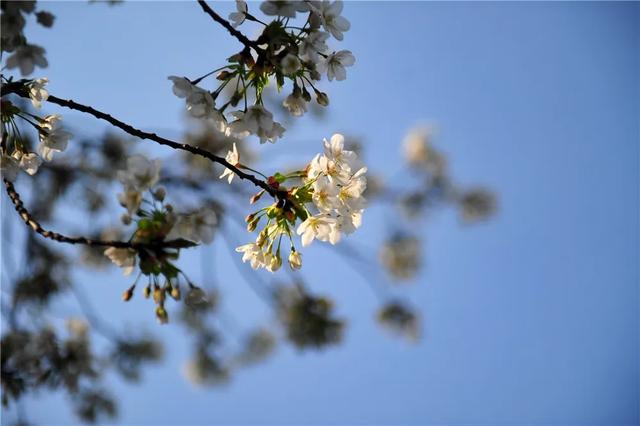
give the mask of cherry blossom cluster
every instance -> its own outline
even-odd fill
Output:
[[[22,76],[26,76],[32,73],[36,67],[43,68],[48,67],[48,62],[45,56],[46,52],[44,48],[38,45],[30,43],[27,39],[24,33],[25,26],[30,16],[35,16],[37,23],[44,27],[49,28],[53,26],[55,16],[49,12],[41,10],[36,11],[36,1],[24,0],[22,1],[2,1],[2,7],[1,24],[2,28],[1,35],[0,47],[2,51],[11,53],[6,62],[6,69],[13,69],[18,68]]]
[[[292,269],[299,269],[302,263],[300,253],[296,250],[293,238],[295,224],[300,221],[295,233],[301,237],[302,246],[308,246],[315,239],[332,244],[338,243],[343,234],[352,234],[361,224],[365,201],[363,194],[366,188],[366,170],[354,152],[344,149],[344,136],[335,133],[329,141],[324,140],[324,153],[316,155],[305,169],[287,174],[277,174],[269,178],[270,184],[287,194],[286,198],[279,199],[273,204],[246,216],[247,228],[250,232],[255,230],[264,218],[265,223],[255,242],[239,246],[236,251],[243,253],[243,262],[249,262],[253,269],[264,268],[274,273],[282,264],[281,246],[283,237],[289,240],[290,244],[288,263]],[[239,159],[235,148],[227,154],[227,161],[233,164],[239,165]],[[228,169],[219,177],[232,179]],[[283,184],[288,181],[300,184],[287,188]],[[254,197],[253,202],[262,195],[262,191]]]
[[[164,305],[167,295],[178,301],[181,297],[180,284],[180,276],[184,278],[190,289],[185,303],[193,304],[206,301],[206,294],[191,282],[174,263],[179,257],[180,249],[194,246],[198,243],[211,243],[218,224],[217,214],[212,209],[201,209],[188,213],[175,212],[171,204],[165,203],[166,191],[163,187],[155,185],[159,182],[161,165],[159,160],[150,160],[141,155],[134,155],[127,159],[127,169],[118,171],[117,176],[123,187],[123,191],[118,194],[118,201],[128,211],[120,218],[125,225],[135,224],[135,229],[130,239],[133,243],[143,244],[140,249],[110,247],[103,252],[113,263],[122,268],[125,275],[130,275],[139,266],[140,272],[136,281],[123,293],[123,300],[129,301],[142,274],[148,277],[148,283],[144,290],[144,296],[149,298],[152,293],[156,306],[156,316],[161,323],[168,322],[168,315]],[[145,198],[145,192],[150,196]]]
[[[314,82],[321,80],[324,73],[329,81],[346,79],[346,68],[356,63],[353,55],[349,50],[332,51],[326,41],[331,37],[339,41],[343,40],[344,34],[350,27],[349,21],[341,15],[343,7],[342,1],[266,1],[261,4],[260,9],[265,15],[275,18],[268,24],[250,14],[247,3],[242,0],[236,0],[236,11],[229,16],[234,28],[248,21],[256,22],[263,26],[262,34],[253,43],[228,59],[228,64],[193,80],[178,76],[170,76],[174,94],[185,100],[186,109],[193,117],[209,121],[220,131],[229,136],[244,138],[250,135],[258,136],[261,143],[275,142],[284,135],[285,129],[264,105],[262,97],[263,89],[274,80],[279,92],[284,87],[286,79],[292,83],[292,92],[283,100],[283,106],[294,116],[299,117],[305,113],[314,92],[317,103],[327,107],[329,100],[327,94],[319,90]],[[214,73],[218,82],[217,88],[212,91],[202,88],[197,84]],[[298,14],[303,16],[298,25]],[[242,101],[244,107],[236,109]]]
[[[0,167],[3,177],[10,181],[14,181],[21,170],[33,176],[44,161],[51,161],[55,153],[64,151],[73,135],[61,126],[61,114],[41,116],[23,110],[7,100],[2,100],[1,111],[2,130],[1,141],[2,149],[0,155]],[[32,105],[36,108],[40,108],[42,104],[48,97],[48,92],[45,87],[48,82],[46,78],[32,80],[24,80],[24,84],[28,92]],[[39,143],[34,153],[21,133],[19,121],[26,123],[28,127],[36,128]]]

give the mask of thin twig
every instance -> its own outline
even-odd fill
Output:
[[[15,189],[14,184],[6,179],[3,179],[6,190],[9,197],[13,204],[16,211],[25,224],[31,228],[35,232],[45,238],[64,243],[73,244],[79,244],[96,247],[112,247],[121,248],[140,249],[145,248],[149,249],[160,248],[180,248],[184,247],[184,241],[179,240],[175,240],[151,243],[130,242],[110,240],[97,240],[84,237],[69,237],[56,232],[44,229],[39,223],[24,206],[19,194]]]
[[[55,104],[74,110],[89,114],[99,119],[103,120],[133,136],[138,138],[151,140],[161,145],[169,146],[174,149],[190,152],[192,154],[201,156],[208,159],[213,162],[220,164],[229,169],[241,179],[249,181],[258,187],[263,189],[274,197],[286,199],[287,195],[286,191],[279,191],[264,181],[251,174],[244,172],[234,165],[230,163],[224,158],[216,155],[204,149],[158,136],[157,134],[140,130],[115,118],[109,114],[99,111],[92,107],[81,104],[71,100],[66,100],[50,95],[47,101]],[[24,82],[19,81],[3,84],[1,92],[2,96],[13,93],[25,98],[29,97]]]
[[[228,21],[224,19],[213,10],[206,2],[202,0],[198,0],[198,4],[202,7],[203,11],[210,16],[213,20],[221,25],[233,36],[244,45],[248,48],[252,48],[258,52],[262,50],[255,41],[250,40],[243,34],[239,31],[234,28]]]

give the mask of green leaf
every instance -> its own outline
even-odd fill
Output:
[[[287,179],[288,178],[284,175],[278,172],[276,172],[273,176],[275,180],[279,183],[282,183],[286,181]]]

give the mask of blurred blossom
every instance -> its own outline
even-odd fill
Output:
[[[216,311],[220,301],[220,296],[218,292],[214,291],[209,291],[205,296],[204,303],[189,304],[185,304],[180,313],[180,316],[185,325],[196,331],[201,331],[206,329],[206,320],[205,316]],[[192,296],[198,296],[197,293]]]
[[[279,318],[285,328],[288,340],[300,349],[311,347],[320,348],[341,342],[344,324],[342,320],[332,318],[333,303],[326,298],[310,296],[300,284],[295,286],[280,288],[277,295]]]
[[[482,188],[477,188],[464,192],[459,198],[460,213],[463,221],[469,223],[480,221],[489,217],[496,211],[496,202],[495,195],[489,190]]]
[[[117,370],[125,379],[136,381],[140,378],[140,371],[145,361],[157,361],[161,359],[163,355],[163,348],[160,343],[148,337],[141,337],[143,338],[118,341],[111,354],[111,359],[114,363]]]
[[[432,145],[432,141],[435,131],[433,126],[415,128],[409,131],[404,140],[403,144],[405,160],[411,167],[429,172],[434,177],[438,178],[445,175],[446,167],[446,160],[443,155],[438,152]]]
[[[223,365],[222,361],[210,354],[202,348],[200,348],[193,359],[189,360],[185,365],[183,369],[183,373],[190,382],[196,385],[216,385],[223,384],[229,381],[230,377],[230,372],[227,367]]]
[[[102,389],[90,389],[88,390],[84,390],[74,396],[73,401],[76,413],[83,421],[91,423],[95,423],[106,418],[112,418],[116,416],[117,412],[116,406],[114,400]]]
[[[72,317],[67,319],[66,326],[71,336],[78,339],[83,339],[87,337],[87,333],[89,328],[89,325],[85,319]]]
[[[225,133],[220,131],[214,126],[206,122],[198,126],[199,130],[193,133],[186,134],[186,142],[190,145],[206,150],[216,155],[224,157],[236,142],[239,159],[242,158],[243,164],[248,165],[254,160],[254,155],[248,151],[245,143],[238,143],[239,139],[234,137],[225,135]],[[206,158],[188,153],[182,155],[184,163],[188,166],[187,173],[193,176],[211,175],[214,174],[214,164]],[[222,171],[222,169],[216,173],[219,175]]]
[[[6,67],[9,69],[19,68],[22,76],[26,76],[34,72],[36,66],[40,68],[44,68],[48,66],[48,62],[45,56],[46,50],[40,46],[31,44],[25,44],[16,48],[15,52],[7,58]]]
[[[380,251],[380,260],[392,277],[398,280],[406,280],[414,278],[420,266],[422,256],[421,253],[421,248],[419,240],[415,237],[397,234],[385,242]]]
[[[420,334],[420,326],[418,317],[409,307],[400,302],[394,301],[396,302],[391,302],[382,307],[378,313],[377,317],[380,324],[392,332],[413,341],[418,341]]]
[[[242,352],[238,357],[238,361],[242,364],[253,364],[262,361],[272,353],[276,345],[276,338],[270,331],[263,328],[261,328],[252,332],[248,337]]]

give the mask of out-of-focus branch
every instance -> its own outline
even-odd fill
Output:
[[[239,31],[234,28],[228,21],[224,19],[213,10],[206,2],[202,0],[198,0],[198,4],[202,7],[203,11],[207,14],[216,22],[222,26],[233,36],[244,45],[248,48],[252,48],[258,52],[258,53],[262,50],[255,41],[250,40],[243,34]]]
[[[31,228],[35,232],[45,238],[64,243],[73,244],[78,244],[97,247],[101,246],[108,247],[140,249],[145,248],[149,249],[160,248],[185,248],[185,240],[176,240],[151,243],[129,242],[123,241],[96,240],[83,237],[69,237],[56,232],[44,229],[40,224],[30,213],[24,206],[19,194],[12,183],[6,179],[3,179],[6,190],[9,197],[13,204],[16,211],[25,224]]]
[[[223,158],[203,149],[183,143],[181,143],[158,136],[157,134],[143,131],[136,128],[92,107],[78,103],[72,100],[66,100],[50,95],[48,101],[55,104],[74,110],[89,114],[99,119],[103,120],[133,136],[143,139],[151,140],[161,145],[169,146],[174,149],[190,152],[192,154],[201,156],[215,163],[220,164],[229,169],[241,179],[249,181],[258,187],[263,189],[274,197],[287,200],[287,192],[278,190],[264,181],[251,174],[243,172],[237,166],[230,163]],[[25,86],[23,82],[20,81],[3,84],[1,91],[2,96],[12,93],[25,98],[29,97]]]

